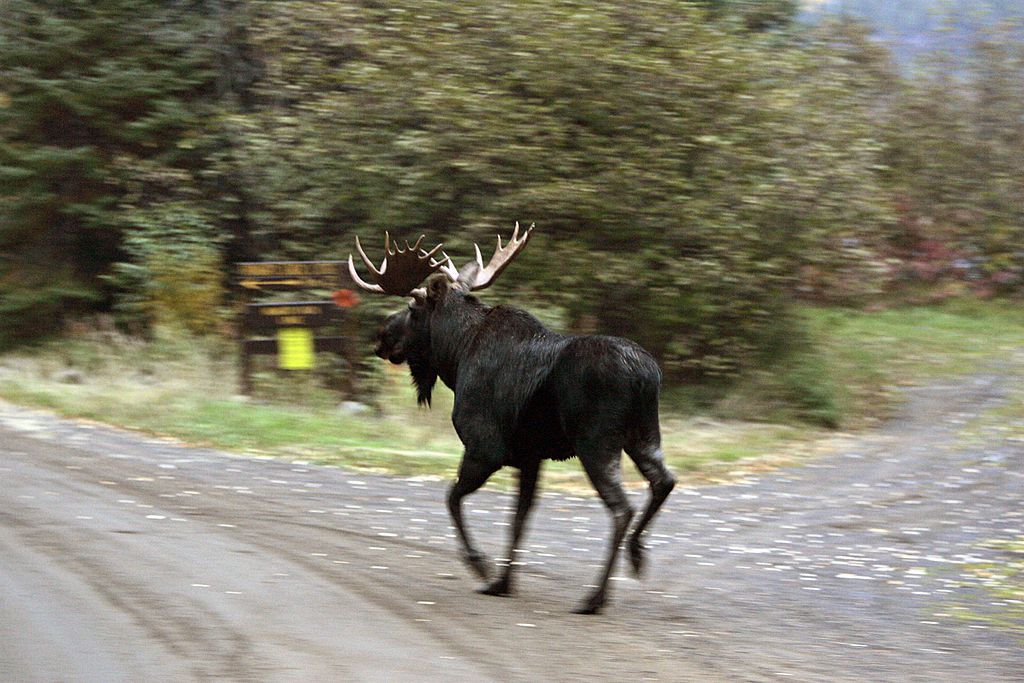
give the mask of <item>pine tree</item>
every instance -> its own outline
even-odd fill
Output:
[[[0,168],[0,343],[32,337],[57,327],[66,313],[109,303],[110,291],[101,278],[121,255],[122,235],[133,219],[125,201],[131,195],[135,204],[158,201],[169,177],[176,186],[202,163],[190,142],[203,121],[203,101],[213,90],[212,54],[203,41],[204,12],[192,3],[133,0],[0,0]]]

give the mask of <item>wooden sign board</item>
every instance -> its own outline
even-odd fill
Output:
[[[297,261],[295,262],[243,262],[237,264],[238,284],[245,289],[256,290],[288,291],[312,289],[336,289],[351,281],[346,271],[347,261]]]
[[[345,316],[345,310],[338,307],[334,301],[310,301],[306,302],[290,302],[247,304],[242,324],[247,332],[272,332],[280,328],[293,327],[315,328],[341,322]]]
[[[237,284],[251,295],[276,291],[333,290],[333,300],[249,303],[244,308],[240,322],[241,372],[241,389],[243,394],[252,394],[253,356],[275,354],[278,358],[278,367],[283,370],[308,370],[314,367],[316,353],[330,352],[349,358],[351,368],[357,363],[351,346],[357,317],[346,314],[358,303],[358,296],[343,287],[352,286],[347,270],[347,261],[237,262]],[[325,333],[338,332],[347,327],[347,336],[320,336]]]

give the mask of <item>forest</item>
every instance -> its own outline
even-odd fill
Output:
[[[102,314],[133,336],[167,325],[193,335],[233,338],[239,301],[234,266],[239,261],[346,258],[357,236],[376,246],[384,233],[426,239],[466,258],[517,222],[537,224],[533,245],[495,289],[496,300],[531,301],[531,310],[563,331],[614,334],[632,338],[656,355],[669,383],[727,384],[753,371],[797,364],[810,343],[792,309],[803,302],[863,308],[965,295],[1015,299],[1024,294],[1024,47],[1009,10],[973,30],[963,49],[945,50],[940,42],[914,54],[912,70],[852,12],[811,12],[792,0],[492,1],[0,0],[0,344],[8,348],[59,334],[71,322]],[[373,318],[395,303],[364,300],[359,315]]]

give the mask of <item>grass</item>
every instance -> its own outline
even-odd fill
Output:
[[[185,442],[248,454],[281,457],[405,475],[452,477],[461,454],[461,445],[450,423],[451,392],[438,385],[432,410],[418,408],[404,368],[388,366],[381,371],[379,408],[370,414],[352,415],[338,409],[338,394],[322,388],[307,375],[264,372],[257,375],[257,401],[238,398],[234,347],[225,344],[166,335],[146,344],[111,332],[93,332],[0,357],[0,397],[63,414],[176,438]],[[966,301],[952,306],[898,309],[873,313],[831,309],[807,309],[802,316],[819,351],[814,363],[780,380],[767,381],[755,390],[743,386],[702,414],[673,410],[669,401],[662,409],[665,453],[671,467],[689,479],[715,481],[786,463],[833,448],[842,435],[796,423],[782,423],[764,388],[805,382],[813,393],[822,385],[834,392],[842,424],[857,427],[881,418],[896,405],[895,386],[978,369],[1011,350],[1024,348],[1024,317],[1010,306]],[[545,485],[568,489],[590,490],[577,462],[571,461],[546,466]],[[497,477],[498,486],[512,485],[511,476]],[[79,372],[82,381],[75,384],[68,371]],[[628,481],[640,484],[627,466]]]
[[[825,308],[805,308],[804,317],[813,342],[821,354],[828,381],[837,388],[836,400],[846,426],[861,426],[887,417],[899,403],[898,387],[982,371],[1024,347],[1024,314],[1018,302],[995,302],[966,299],[935,306],[905,307],[873,312]]]
[[[964,425],[959,434],[962,441],[967,445],[973,445],[990,443],[994,435],[1010,442],[1024,443],[1024,349],[1020,349],[1014,356],[1016,363],[1007,371],[1016,381],[1009,384],[1002,402],[995,406],[983,411]]]
[[[231,348],[207,342],[166,337],[145,344],[109,332],[64,339],[0,358],[0,396],[10,401],[51,410],[58,414],[110,424],[249,455],[281,457],[409,476],[453,477],[463,450],[450,422],[452,393],[438,384],[431,409],[417,407],[405,367],[382,366],[380,408],[369,414],[352,415],[338,409],[338,394],[321,388],[305,374],[257,373],[257,401],[236,396],[237,377]],[[717,480],[790,458],[795,444],[813,441],[800,426],[737,422],[665,413],[663,420],[666,456],[673,468],[690,479]],[[545,485],[568,490],[590,490],[577,462],[550,463],[545,470]],[[512,486],[511,474],[495,477],[497,486]],[[639,477],[626,467],[628,483],[640,485]],[[68,382],[68,371],[80,373],[82,382]]]
[[[257,455],[268,455],[346,464],[357,468],[413,474],[435,473],[439,468],[454,469],[460,450],[457,438],[444,416],[446,396],[441,396],[439,409],[431,412],[413,407],[380,415],[358,416],[338,411],[338,394],[318,387],[303,375],[258,374],[256,387],[265,400],[249,400],[237,395],[237,373],[229,351],[201,341],[184,342],[167,337],[145,345],[117,335],[103,334],[47,344],[28,353],[7,356],[0,364],[0,396],[14,402],[49,409],[63,415],[92,420],[179,439],[188,443]],[[397,371],[390,377],[384,403],[416,405],[411,391],[406,391]],[[79,371],[82,383],[67,383],[67,371]]]

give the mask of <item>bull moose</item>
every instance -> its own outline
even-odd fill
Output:
[[[624,449],[651,486],[648,504],[627,542],[632,569],[639,577],[644,565],[643,533],[676,483],[663,461],[658,410],[661,373],[653,357],[630,340],[610,336],[558,334],[548,329],[531,314],[508,305],[488,306],[471,293],[489,287],[528,243],[534,226],[520,233],[518,222],[510,242],[503,246],[500,235],[494,255],[485,266],[478,245],[475,259],[457,270],[439,244],[429,251],[420,248],[423,238],[402,246],[385,233],[385,256],[379,268],[366,256],[357,236],[355,249],[372,275],[370,283],[359,277],[350,254],[348,264],[352,280],[364,290],[410,298],[408,307],[387,317],[378,334],[376,355],[395,364],[408,363],[421,405],[429,403],[437,377],[454,391],[453,424],[465,448],[457,476],[448,493],[447,504],[461,543],[463,560],[486,582],[489,566],[466,530],[462,514],[462,499],[482,486],[494,472],[507,465],[519,469],[519,490],[507,562],[499,576],[479,591],[488,595],[511,595],[514,558],[533,501],[542,461],[578,457],[591,482],[612,515],[613,530],[605,564],[597,586],[575,612],[592,615],[606,605],[608,580],[634,513],[621,484],[621,453]]]

